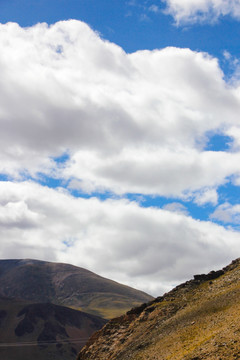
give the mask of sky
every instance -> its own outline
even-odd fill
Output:
[[[0,259],[29,258],[69,263],[86,268],[101,275],[129,285],[157,296],[197,274],[221,268],[240,256],[240,48],[240,0],[234,0],[36,0],[0,0]]]

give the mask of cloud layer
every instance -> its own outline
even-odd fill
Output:
[[[154,208],[142,208],[137,203],[124,200],[111,200],[101,201],[95,198],[85,199],[72,197],[66,191],[50,189],[31,182],[14,183],[8,182],[0,182],[0,235],[1,239],[0,252],[0,258],[38,258],[53,261],[61,261],[78,265],[157,295],[200,271],[209,271],[222,266],[235,257],[239,248],[240,234],[209,222],[196,221],[183,213]]]
[[[239,20],[240,18],[240,0],[164,0],[167,4],[167,13],[173,16],[177,24],[191,23],[200,22],[215,22],[219,18],[226,15],[229,15]]]
[[[168,48],[152,51],[141,51],[127,55],[120,47],[103,40],[84,23],[72,20],[49,26],[41,24],[25,29],[13,23],[0,26],[0,66],[2,75],[0,81],[0,123],[1,127],[0,142],[0,172],[19,177],[28,174],[34,177],[40,172],[70,180],[70,185],[88,192],[108,190],[120,194],[131,192],[183,197],[187,193],[213,191],[231,176],[238,176],[240,155],[236,148],[233,153],[204,151],[210,133],[234,134],[239,127],[240,96],[238,87],[230,87],[223,79],[223,75],[216,59],[207,54],[194,52],[188,49]],[[64,153],[69,153],[69,160],[63,165],[53,160]]]

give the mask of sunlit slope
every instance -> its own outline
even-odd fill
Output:
[[[31,359],[40,360],[53,359],[58,360],[63,359],[68,360],[75,359],[77,353],[86,342],[90,335],[104,325],[106,321],[98,317],[65,307],[51,304],[28,304],[23,302],[10,299],[0,298],[0,360],[24,360]]]
[[[85,269],[67,264],[53,263],[28,259],[26,260],[0,260],[0,295],[32,302],[50,302],[55,304],[67,306],[109,319],[122,314],[133,307],[152,299],[152,297],[142,292],[102,277],[95,274]]]
[[[229,360],[240,359],[240,263],[239,259],[221,271],[211,273],[207,275],[197,276],[191,280],[179,286],[167,294],[139,308],[135,309],[124,316],[112,320],[101,330],[94,335],[78,355],[78,360],[104,359],[113,360],[198,360],[206,359],[211,360]]]

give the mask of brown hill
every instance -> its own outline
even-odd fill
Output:
[[[35,260],[26,259],[24,260],[0,260],[0,296],[8,297],[22,300],[30,302],[43,303],[50,302],[58,305],[62,305],[78,309],[91,314],[100,316],[104,318],[109,319],[122,314],[133,307],[152,299],[150,295],[97,275],[85,269],[67,264],[53,263]]]
[[[64,358],[66,360],[75,359],[77,353],[86,342],[90,335],[104,325],[106,321],[98,317],[75,310],[64,307],[51,304],[28,304],[10,299],[0,298],[0,360],[23,360],[30,359],[41,360],[52,359],[59,360]]]
[[[130,311],[125,315],[112,320],[93,336],[79,354],[78,360],[183,360],[229,360],[240,359],[240,324],[239,320],[240,312],[240,258],[222,270],[205,275],[197,275],[191,280],[177,287],[163,296]]]

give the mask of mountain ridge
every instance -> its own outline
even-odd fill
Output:
[[[240,343],[239,339],[240,327],[239,321],[240,303],[240,259],[236,259],[229,265],[218,271],[213,271],[208,274],[195,275],[193,279],[179,285],[168,293],[129,311],[123,316],[113,319],[91,337],[84,348],[80,351],[77,360],[106,360],[106,353],[108,360],[198,360],[206,359],[213,360],[234,360],[240,358]]]

